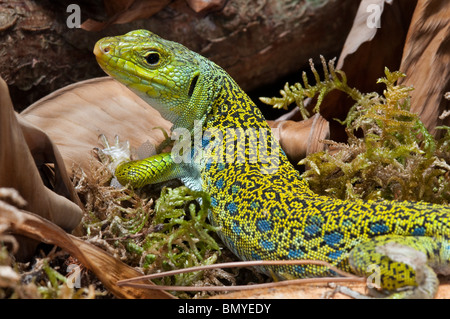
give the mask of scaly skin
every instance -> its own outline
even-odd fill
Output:
[[[382,289],[391,293],[393,298],[414,297],[434,297],[439,282],[430,267],[441,273],[447,273],[449,269],[450,208],[425,203],[342,201],[314,194],[287,159],[283,151],[277,152],[279,146],[258,108],[227,73],[214,63],[179,44],[165,40],[148,31],[138,30],[122,36],[101,39],[96,45],[94,52],[101,67],[110,75],[127,86],[158,110],[163,116],[174,124],[173,130],[185,128],[191,133],[203,133],[202,147],[193,150],[190,163],[176,164],[173,155],[166,153],[141,161],[126,163],[118,167],[116,173],[121,183],[139,187],[144,184],[179,177],[192,189],[201,189],[211,195],[210,223],[221,227],[220,235],[225,244],[242,260],[260,260],[303,259],[327,261],[343,270],[371,276],[375,265]],[[324,266],[302,266],[261,267],[265,273],[277,274],[280,278],[325,276],[335,274]],[[232,130],[247,134],[243,145],[236,139],[219,138],[220,134],[226,138]],[[265,163],[258,151],[268,140],[269,163]],[[425,260],[425,264],[420,264],[419,259]]]

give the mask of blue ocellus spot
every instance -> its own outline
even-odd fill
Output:
[[[337,260],[341,257],[344,252],[345,251],[339,250],[338,251],[332,252],[328,254],[328,257],[333,260]]]
[[[294,272],[298,275],[303,275],[305,272],[305,267],[300,265],[294,265],[293,268]]]
[[[252,259],[255,260],[260,260],[262,259],[260,255],[256,253],[252,253],[251,256]]]
[[[339,244],[343,237],[343,235],[337,232],[335,232],[324,236],[324,239],[327,245],[332,247],[338,244]]]
[[[299,250],[290,250],[288,254],[288,259],[297,259],[302,258],[303,254],[304,255],[303,251]]]
[[[210,141],[210,139],[206,137],[203,137],[202,140],[202,147],[204,148],[208,146]]]
[[[321,228],[318,225],[314,224],[313,225],[309,225],[305,227],[305,229],[306,235],[313,236],[319,232]]]
[[[238,207],[237,206],[234,202],[232,202],[228,204],[227,207],[228,211],[233,214],[237,212]]]
[[[274,249],[275,247],[274,243],[272,241],[266,240],[261,240],[260,243],[261,247],[265,250],[268,250],[269,251]]]
[[[211,202],[211,206],[216,207],[217,205],[217,199],[214,197],[210,197]]]
[[[222,189],[223,187],[224,181],[221,177],[218,181],[217,179],[216,186],[217,188]]]
[[[425,228],[422,226],[415,228],[413,232],[412,233],[413,236],[424,236],[425,234]]]
[[[239,226],[237,222],[233,222],[232,230],[236,235],[240,235],[241,231],[241,227]]]
[[[389,232],[389,227],[382,222],[378,222],[376,223],[375,223],[370,226],[370,230],[372,234],[376,235],[380,235],[385,234]]]
[[[271,222],[267,220],[258,220],[256,223],[257,229],[261,232],[267,232],[267,231],[271,230],[272,226]]]

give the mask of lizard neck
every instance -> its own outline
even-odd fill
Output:
[[[227,75],[222,79],[221,88],[217,93],[211,108],[206,119],[205,127],[208,128],[214,127],[224,129],[228,128],[253,129],[270,129],[260,110],[250,98],[238,85],[234,80]]]

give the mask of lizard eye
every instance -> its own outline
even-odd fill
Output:
[[[145,56],[145,60],[146,60],[148,64],[154,66],[158,64],[160,60],[160,54],[156,52],[151,52]]]

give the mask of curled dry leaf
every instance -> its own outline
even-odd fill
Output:
[[[67,231],[71,231],[77,226],[81,219],[82,211],[78,205],[79,201],[75,193],[64,168],[64,164],[58,151],[44,133],[33,126],[20,123],[17,119],[9,95],[8,89],[4,81],[0,78],[0,187],[7,187],[14,188],[26,201],[24,208],[55,223]],[[35,163],[41,166],[45,163],[53,163],[55,169],[54,190],[45,186]],[[34,253],[37,242],[24,238],[19,239],[20,248],[17,254],[17,259],[25,259]],[[32,155],[36,155],[35,160]]]
[[[287,155],[290,161],[295,164],[308,155],[325,149],[325,145],[322,141],[329,138],[329,123],[323,117],[317,114],[306,120],[297,122],[289,120],[277,121],[268,121],[270,127],[278,129],[280,145]]]
[[[415,89],[411,93],[411,111],[418,114],[427,129],[435,136],[440,136],[444,131],[435,129],[436,126],[445,125],[450,125],[450,117],[438,118],[442,113],[450,109],[450,102],[445,99],[445,94],[450,88],[450,26],[449,22],[450,12],[450,2],[446,0],[419,0],[411,22],[406,41],[400,70],[408,76],[399,82],[407,86],[413,85]]]
[[[450,62],[450,26],[448,22],[448,17],[450,13],[450,2],[443,0],[400,0],[394,1],[390,5],[388,0],[362,0],[351,31],[348,36],[336,68],[346,72],[350,85],[356,87],[363,92],[379,91],[381,87],[376,85],[376,79],[381,78],[385,66],[394,71],[400,69],[407,76],[398,82],[403,85],[412,86],[416,89],[411,92],[411,111],[418,114],[427,129],[438,138],[441,131],[434,128],[440,125],[449,125],[450,118],[439,119],[439,115],[449,109],[449,102],[445,100],[444,94],[450,87],[450,70],[448,66]],[[321,114],[328,120],[335,118],[343,119],[351,105],[346,96],[340,92],[333,92],[325,100],[321,107]],[[376,10],[371,11],[369,6],[376,7],[382,10],[381,19],[377,28],[370,27],[376,20]],[[331,137],[337,140],[344,135],[342,130],[331,130]]]
[[[21,113],[21,117],[46,132],[57,146],[69,171],[74,165],[88,170],[91,160],[90,153],[94,147],[100,146],[98,136],[103,133],[111,142],[117,134],[122,141],[128,140],[133,148],[138,148],[145,143],[151,143],[157,145],[164,140],[164,136],[160,129],[154,129],[159,127],[169,132],[172,124],[162,118],[158,112],[124,86],[116,81],[109,77],[102,77],[80,82],[58,90],[38,101]]]

